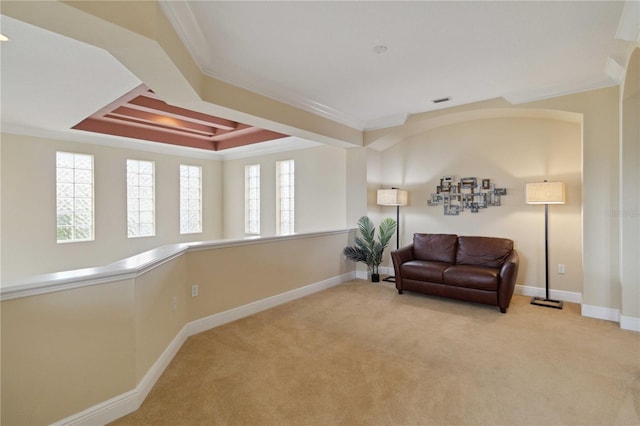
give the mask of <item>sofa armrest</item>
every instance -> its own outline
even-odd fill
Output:
[[[500,287],[498,293],[498,305],[504,313],[509,305],[514,291],[519,267],[519,256],[516,250],[514,249],[501,266],[500,273]]]
[[[401,266],[404,263],[414,259],[413,244],[398,249],[391,252],[391,256],[394,268],[395,279],[396,287],[401,294],[402,292],[402,277],[400,272]]]
[[[399,249],[391,251],[392,260],[394,264],[394,269],[397,263],[398,266],[406,262],[414,259],[413,244],[410,244]]]

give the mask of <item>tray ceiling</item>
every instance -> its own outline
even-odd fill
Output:
[[[73,129],[183,146],[208,150],[217,151],[283,138],[287,135],[187,109],[167,104],[145,85],[142,84],[74,126]]]

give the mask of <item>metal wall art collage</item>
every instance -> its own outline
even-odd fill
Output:
[[[479,180],[475,177],[463,177],[456,183],[453,176],[443,176],[440,180],[440,185],[437,186],[436,193],[432,193],[428,203],[429,206],[443,206],[445,215],[458,215],[466,209],[473,213],[477,213],[482,209],[492,206],[501,206],[501,196],[508,194],[506,188],[496,188],[494,184],[490,182],[490,179],[483,179]]]

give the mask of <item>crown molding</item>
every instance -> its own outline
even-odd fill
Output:
[[[211,56],[205,37],[188,3],[165,0],[159,0],[160,6],[194,60],[203,74],[221,81],[306,111],[361,131],[365,129],[365,122],[358,118],[331,107],[307,98],[285,88],[280,87],[275,90],[266,86],[255,79],[226,75],[213,69],[211,64],[215,64],[215,60]]]
[[[371,120],[367,121],[364,130],[369,131],[382,129],[384,128],[400,126],[405,124],[409,116],[409,113],[401,113],[391,116],[385,117],[375,120]]]
[[[605,72],[615,83],[617,85],[621,84],[625,73],[625,68],[616,61],[610,57],[608,57],[605,66]]]
[[[219,152],[219,158],[224,161],[258,157],[282,152],[286,152],[299,150],[323,145],[320,143],[292,136],[284,138],[257,144],[248,145],[246,147],[241,147],[225,150]]]
[[[321,145],[322,144],[293,136],[270,141],[215,152],[208,150],[129,138],[102,134],[78,130],[60,131],[19,126],[2,123],[2,133],[34,137],[44,139],[65,141],[105,146],[120,149],[127,149],[148,152],[173,156],[222,161],[256,157],[283,152],[295,151]]]
[[[255,80],[247,79],[232,78],[207,68],[204,68],[204,74],[208,76],[229,84],[289,105],[306,111],[361,131],[365,129],[365,124],[363,120],[358,119],[343,112],[323,104],[304,97],[294,92],[281,87],[276,90],[272,88],[268,88]]]
[[[640,42],[640,2],[627,0],[625,4],[620,18],[615,37],[617,39],[635,42]]]
[[[80,130],[56,130],[22,126],[2,123],[2,133],[13,134],[40,138],[44,139],[65,141],[105,146],[120,149],[128,149],[155,153],[167,155],[212,160],[222,160],[222,155],[218,152],[201,149],[168,144],[143,140],[97,133]]]
[[[206,73],[202,65],[210,58],[207,53],[207,44],[206,39],[188,3],[171,0],[157,0],[165,15],[199,68],[202,73]]]
[[[525,103],[533,102],[552,98],[565,96],[615,86],[619,84],[619,83],[609,77],[599,81],[586,84],[582,84],[578,83],[574,84],[568,84],[560,86],[556,86],[545,88],[541,88],[524,92],[513,93],[503,96],[507,101],[515,105]]]

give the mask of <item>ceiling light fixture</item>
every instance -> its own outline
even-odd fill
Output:
[[[0,34],[0,42],[10,41],[9,40],[9,38],[5,35],[1,33]]]
[[[383,45],[377,45],[375,46],[374,46],[373,50],[376,54],[380,54],[384,53],[388,50],[387,46]]]

